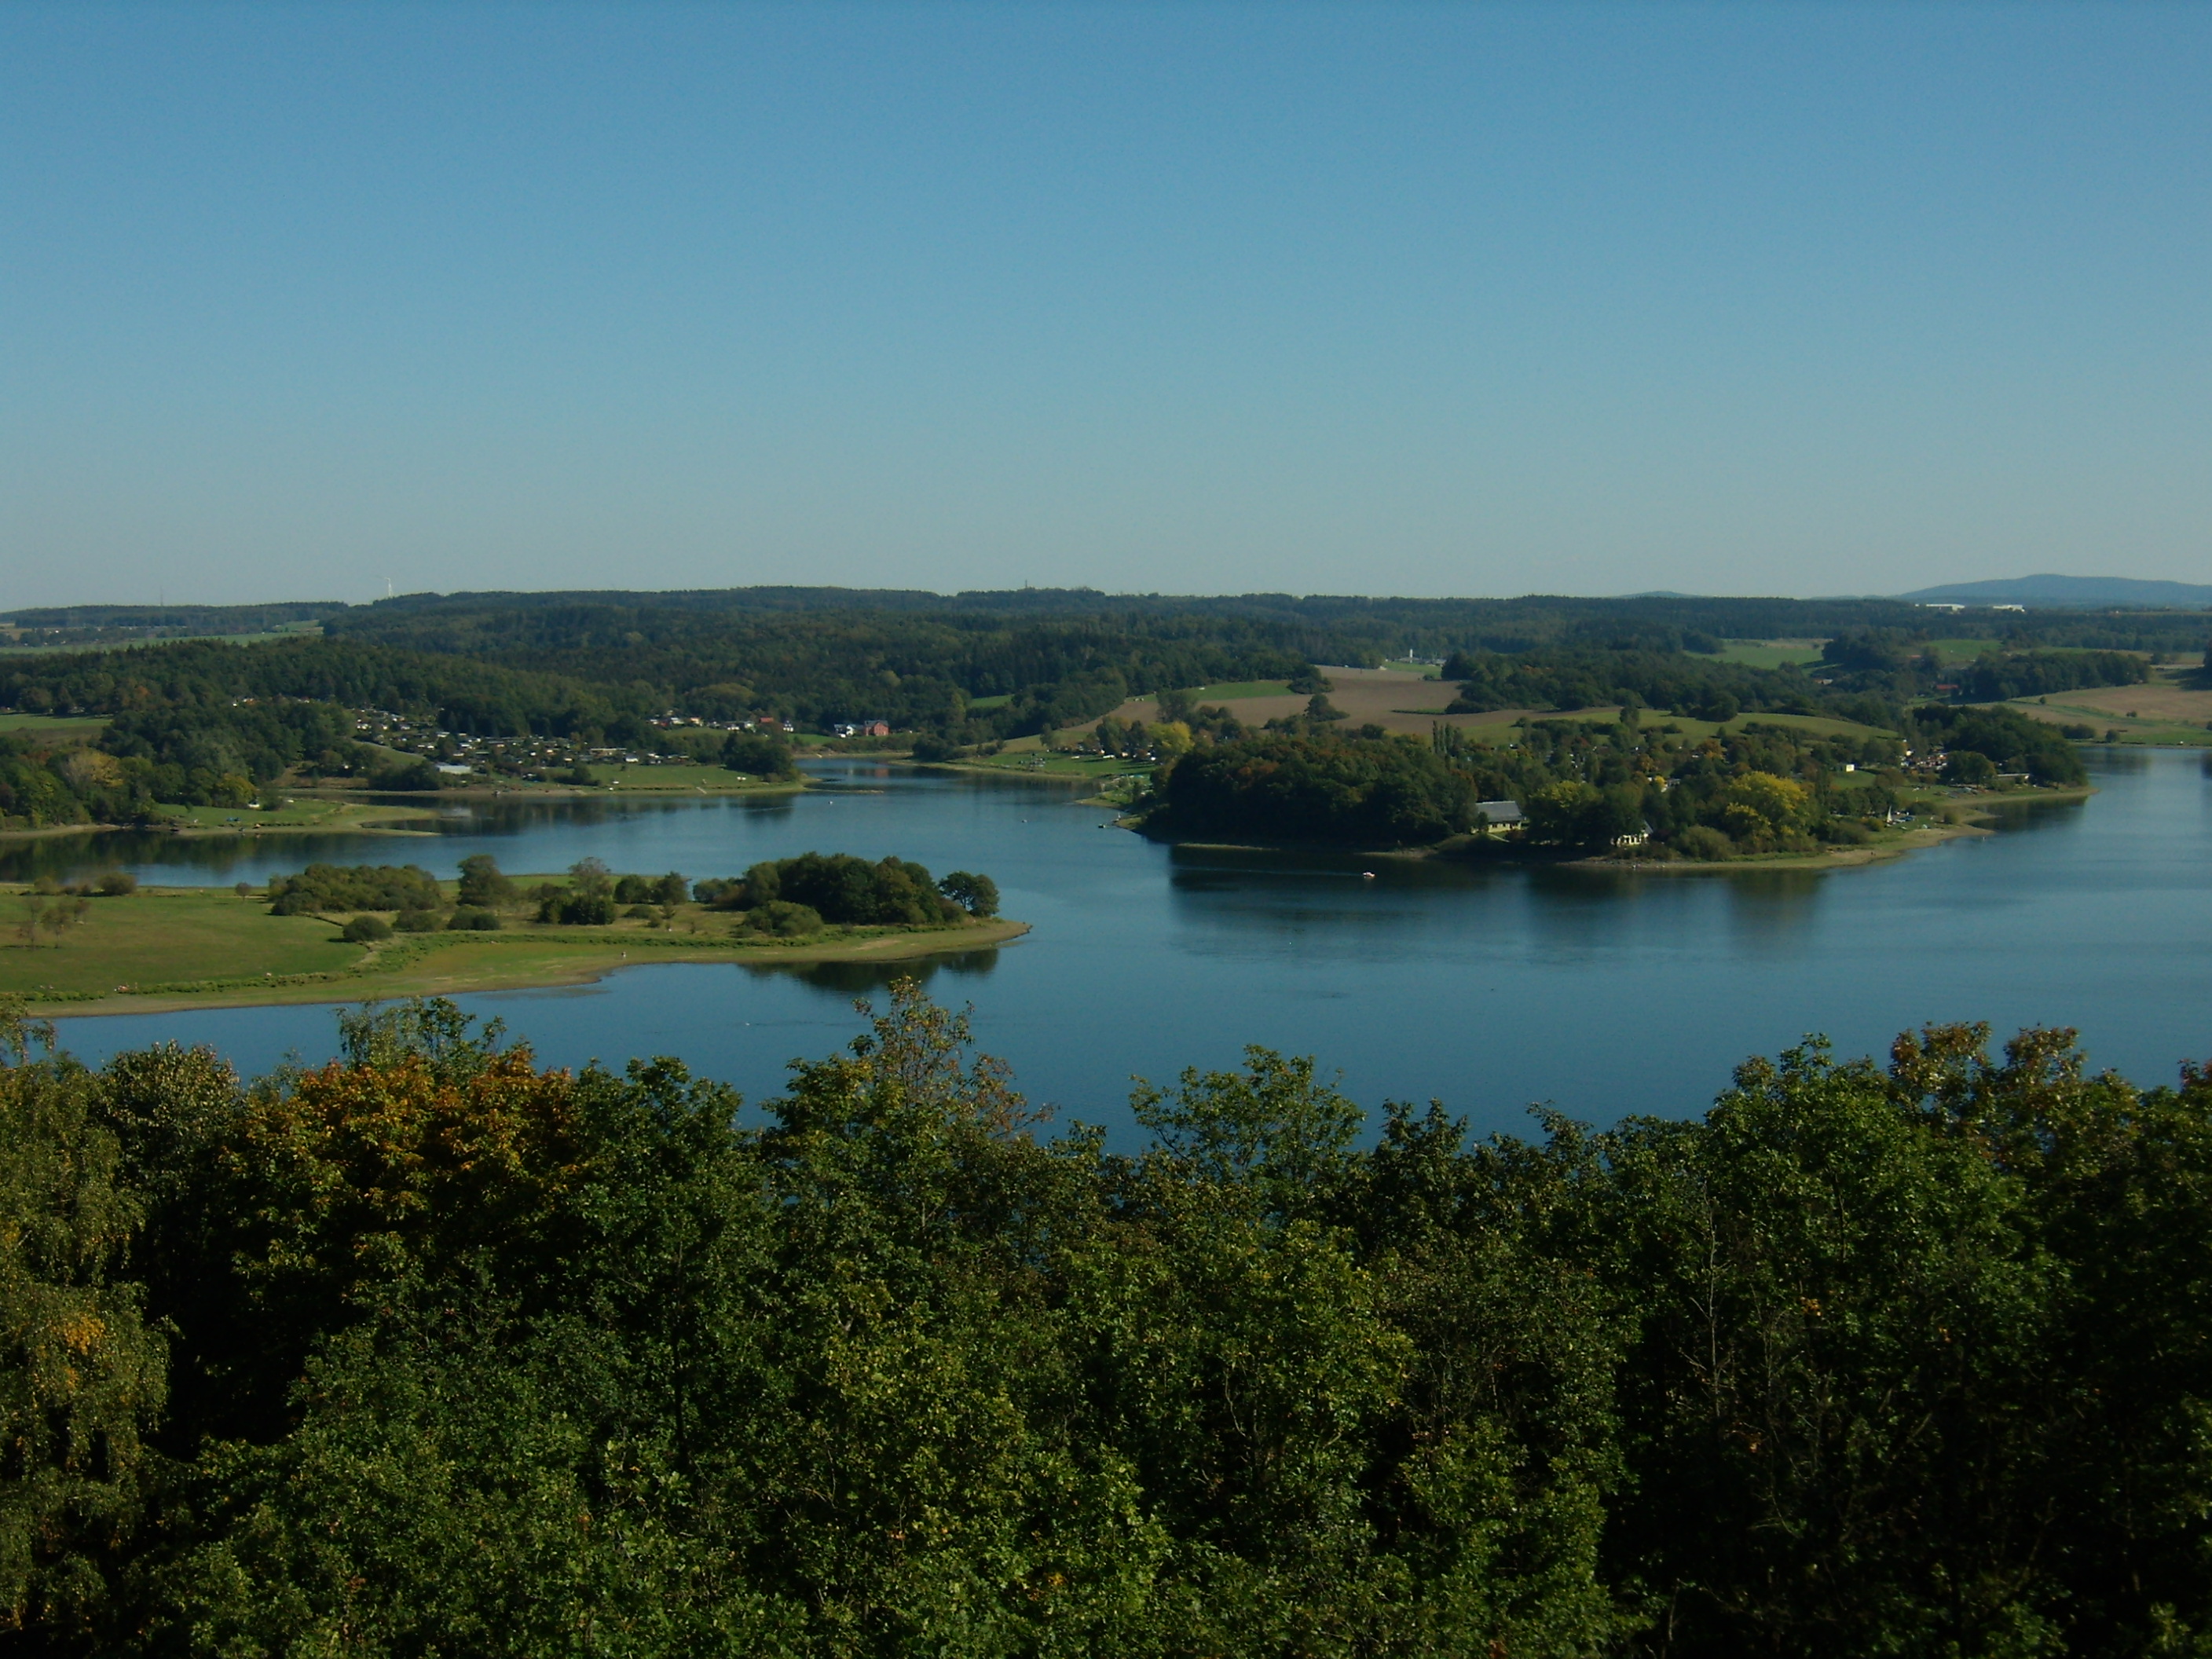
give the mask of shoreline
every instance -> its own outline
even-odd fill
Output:
[[[557,801],[641,797],[660,799],[792,794],[804,792],[808,786],[804,779],[787,783],[734,785],[711,788],[696,784],[587,788],[578,786],[454,788],[421,797],[368,799],[347,792],[325,792],[305,787],[290,792],[296,800],[331,803],[334,810],[317,820],[287,822],[277,817],[239,817],[235,822],[205,823],[185,819],[123,823],[92,823],[0,830],[0,842],[135,832],[181,839],[246,838],[264,835],[306,836],[345,834],[404,837],[433,836],[434,831],[402,828],[407,823],[436,817],[441,803],[526,800]],[[243,814],[253,809],[186,809]]]
[[[1027,922],[999,919],[949,927],[877,932],[811,943],[629,933],[568,937],[542,933],[445,933],[404,938],[374,949],[363,962],[342,970],[240,981],[210,981],[203,989],[180,984],[91,995],[26,999],[25,1012],[34,1018],[58,1019],[227,1008],[349,1003],[591,984],[628,968],[670,962],[771,966],[857,961],[912,961],[1006,945],[1031,931]]]
[[[1721,872],[1749,870],[1822,870],[1856,868],[1894,859],[1955,839],[1994,834],[1990,819],[2009,806],[2084,801],[2097,793],[2093,786],[1987,799],[1971,805],[1954,802],[1971,815],[1960,821],[1917,824],[1890,842],[1839,845],[1811,854],[1759,854],[1718,860],[1650,860],[1518,847],[1512,842],[1453,838],[1432,846],[1378,849],[1310,842],[1226,842],[1154,833],[1131,817],[1115,820],[1115,825],[1169,846],[1228,852],[1322,854],[1362,859],[1503,864],[1661,874]]]

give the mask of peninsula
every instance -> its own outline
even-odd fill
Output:
[[[617,877],[588,859],[561,876],[507,878],[483,858],[467,860],[460,880],[441,882],[411,866],[315,866],[261,888],[140,887],[121,874],[64,890],[50,884],[7,891],[9,932],[0,951],[0,995],[39,1015],[82,1015],[389,999],[580,983],[645,963],[738,963],[765,968],[826,962],[906,961],[998,947],[1026,933],[1029,924],[996,915],[996,889],[988,878],[957,872],[934,884],[919,865],[810,854],[754,866],[744,877],[689,884],[681,876]]]

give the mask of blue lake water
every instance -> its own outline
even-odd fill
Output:
[[[2011,811],[2003,830],[1856,870],[1664,874],[1176,850],[1116,830],[1066,786],[841,762],[812,769],[826,787],[790,799],[664,803],[592,801],[445,809],[434,839],[258,837],[228,842],[118,836],[23,845],[0,855],[0,878],[118,865],[156,883],[259,881],[311,860],[416,862],[446,875],[469,853],[490,851],[509,872],[550,872],[592,854],[619,872],[734,874],[753,860],[818,848],[988,872],[1033,933],[1012,946],[921,965],[933,996],[972,1006],[981,1046],[1008,1059],[1029,1096],[1133,1142],[1128,1079],[1235,1064],[1246,1043],[1316,1055],[1362,1103],[1437,1098],[1483,1128],[1522,1129],[1528,1103],[1543,1100],[1587,1121],[1701,1110],[1741,1060],[1826,1031],[1842,1054],[1880,1053],[1897,1030],[1929,1021],[1987,1020],[2001,1037],[2032,1023],[2077,1026],[2093,1062],[2153,1083],[2212,1051],[2212,782],[2194,754],[2092,750],[2095,798]],[[669,1053],[759,1097],[776,1092],[790,1058],[829,1053],[861,1028],[852,999],[877,990],[889,969],[657,963],[622,971],[593,986],[465,997],[560,1064]],[[162,1039],[211,1044],[247,1072],[332,1053],[336,1025],[327,1006],[69,1019],[64,1042],[88,1060]]]

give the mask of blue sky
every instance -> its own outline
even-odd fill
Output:
[[[395,589],[808,584],[1406,593],[1877,592],[2042,569],[2212,580],[2212,7],[2147,5],[100,5],[0,9],[0,604],[368,596]]]

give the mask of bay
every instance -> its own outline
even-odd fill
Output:
[[[2076,1026],[2093,1060],[2149,1084],[2212,1052],[2212,781],[2194,754],[2092,750],[2095,797],[2008,809],[2000,830],[1860,869],[1660,873],[1173,849],[1116,830],[1068,785],[842,761],[809,767],[822,787],[798,797],[662,803],[606,800],[444,805],[422,838],[106,836],[20,844],[0,854],[0,878],[125,866],[150,883],[260,881],[314,860],[419,863],[446,875],[468,854],[490,851],[510,872],[551,872],[590,854],[621,872],[732,874],[757,860],[817,848],[988,872],[1033,933],[1012,946],[921,965],[931,995],[973,1007],[981,1046],[1009,1060],[1030,1097],[1136,1144],[1126,1098],[1133,1074],[1168,1082],[1182,1066],[1231,1067],[1249,1043],[1316,1056],[1362,1103],[1437,1098],[1483,1129],[1522,1130],[1535,1101],[1591,1121],[1701,1111],[1741,1060],[1825,1031],[1840,1054],[1881,1053],[1897,1031],[1929,1021],[1987,1020],[2001,1038],[2029,1024]],[[863,1029],[853,1000],[881,994],[889,969],[657,963],[586,986],[461,998],[471,1013],[501,1019],[550,1063],[670,1054],[760,1098],[776,1093],[791,1058],[826,1054]],[[157,1040],[210,1043],[249,1073],[334,1052],[333,1012],[327,1006],[88,1018],[62,1021],[66,1045],[89,1060]]]

